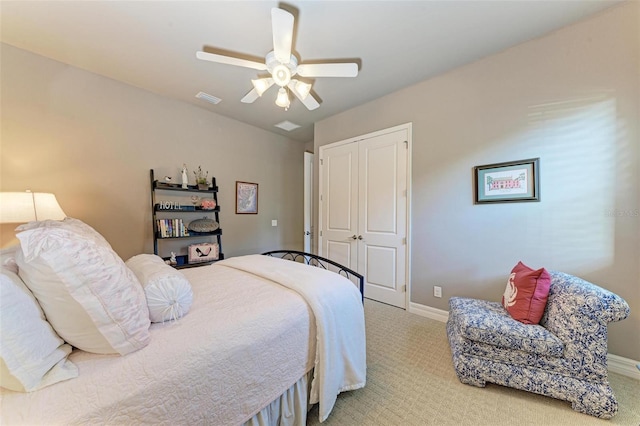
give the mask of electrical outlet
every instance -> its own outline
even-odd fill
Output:
[[[439,298],[443,297],[442,296],[442,288],[439,286],[435,286],[434,285],[433,290],[434,297]]]

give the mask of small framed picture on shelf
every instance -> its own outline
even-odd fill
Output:
[[[218,260],[219,256],[219,247],[217,243],[201,243],[197,244],[193,244],[188,246],[188,264],[207,262]]]
[[[236,214],[258,214],[258,184],[246,182],[236,181]]]

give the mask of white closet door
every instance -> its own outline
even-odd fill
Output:
[[[357,271],[357,248],[356,241],[358,229],[357,223],[358,217],[358,144],[346,144],[326,150],[321,160],[322,180],[321,204],[322,208],[321,240],[322,238],[321,255],[337,262],[352,269]]]
[[[406,248],[407,186],[407,131],[403,129],[392,133],[384,134],[363,140],[359,142],[359,168],[358,271],[365,275],[365,297],[400,307],[406,308],[406,270],[407,252]]]
[[[396,128],[361,137],[356,140],[339,142],[333,146],[321,147],[320,153],[321,239],[320,254],[351,268],[362,274],[365,279],[364,297],[407,309],[408,248],[407,242],[408,176],[408,145],[410,126],[400,126]]]

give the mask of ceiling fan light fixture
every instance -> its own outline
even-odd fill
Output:
[[[295,83],[294,89],[293,89],[301,100],[305,100],[309,94],[312,86],[311,84],[300,81],[295,81],[294,79]]]
[[[275,83],[280,86],[283,87],[287,85],[290,82],[292,74],[290,68],[283,64],[279,64],[273,68],[272,72],[272,76]]]
[[[285,88],[281,87],[278,92],[278,94],[275,103],[278,106],[283,108],[288,109],[290,105],[290,102],[289,97]]]
[[[251,81],[258,95],[260,96],[274,84],[274,80],[271,78],[263,78],[259,79],[252,79]]]
[[[253,69],[260,71],[267,71],[271,76],[252,80],[253,87],[240,101],[249,104],[255,102],[272,85],[276,84],[280,87],[276,102],[277,106],[287,109],[290,104],[289,90],[310,111],[317,109],[320,105],[314,94],[310,93],[313,84],[298,81],[294,76],[300,76],[307,79],[314,79],[318,77],[357,77],[359,65],[355,63],[332,62],[322,63],[298,64],[298,57],[292,53],[293,35],[295,27],[295,17],[285,9],[275,7],[271,9],[272,24],[273,50],[266,54],[264,63],[237,57],[200,51],[195,54],[198,59],[229,65]]]

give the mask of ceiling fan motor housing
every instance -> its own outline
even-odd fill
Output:
[[[285,87],[297,72],[297,60],[294,55],[291,55],[289,63],[281,63],[276,57],[273,50],[266,55],[265,60],[266,65],[276,84],[282,87]]]

